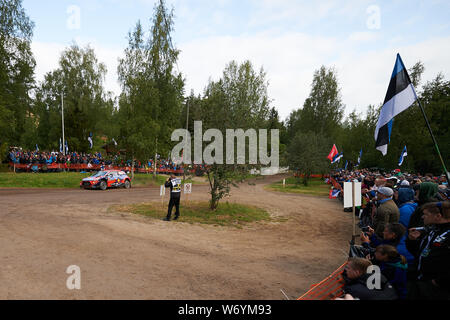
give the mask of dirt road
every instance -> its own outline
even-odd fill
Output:
[[[159,188],[138,188],[102,191],[33,189],[0,189],[0,299],[283,299],[280,288],[292,298],[296,298],[307,290],[310,285],[323,279],[345,261],[351,232],[351,214],[343,212],[339,201],[309,196],[282,194],[264,190],[263,185],[282,178],[278,176],[258,180],[255,185],[244,184],[233,190],[229,201],[256,205],[267,209],[272,215],[287,217],[286,222],[254,223],[242,229],[183,223],[182,214],[179,222],[167,222],[134,215],[106,212],[111,204],[145,202],[159,199]],[[75,264],[81,268],[81,290],[68,290],[66,268]],[[208,186],[194,186],[191,199],[208,199]]]

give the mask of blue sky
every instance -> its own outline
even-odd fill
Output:
[[[173,36],[174,43],[181,51],[178,68],[186,76],[186,93],[192,89],[197,93],[201,93],[209,78],[216,79],[220,76],[225,64],[233,59],[238,61],[251,60],[256,68],[264,67],[269,83],[269,94],[283,119],[293,110],[301,106],[308,95],[314,71],[322,65],[336,68],[347,115],[353,108],[363,113],[368,105],[382,103],[398,51],[409,69],[419,59],[425,64],[424,82],[433,78],[441,70],[448,79],[450,68],[450,23],[448,19],[450,1],[370,1],[360,0],[338,1],[329,0],[315,1],[285,0],[210,0],[167,0],[167,4],[175,9],[175,32]],[[36,77],[40,81],[44,74],[56,67],[60,52],[74,41],[83,46],[89,43],[96,51],[98,58],[108,66],[108,74],[105,83],[106,88],[118,94],[120,90],[116,74],[117,61],[127,44],[126,36],[139,19],[148,30],[155,0],[132,0],[128,1],[110,0],[24,0],[23,5],[27,13],[35,23],[34,35],[32,48],[37,61]]]

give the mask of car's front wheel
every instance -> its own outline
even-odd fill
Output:
[[[128,189],[131,187],[131,184],[129,180],[126,180],[124,184],[124,186],[127,190]]]
[[[103,180],[101,181],[99,186],[100,190],[106,190],[107,188],[107,183]]]

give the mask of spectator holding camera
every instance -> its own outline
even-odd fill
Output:
[[[363,233],[362,231],[360,238],[363,246],[375,248],[380,245],[386,244],[391,245],[395,247],[399,244],[401,239],[406,232],[406,228],[399,223],[388,223],[384,228],[383,232],[383,236],[380,238],[371,227],[367,227]]]
[[[450,297],[450,202],[446,202],[439,202],[427,203],[422,207],[423,213],[423,221],[425,228],[418,227],[410,229],[408,239],[406,243],[409,251],[416,257],[417,269],[416,278],[412,281],[408,281],[408,299],[443,299],[448,300]]]

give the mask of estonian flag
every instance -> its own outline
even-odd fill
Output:
[[[360,151],[359,157],[358,155],[357,166],[361,165],[360,164],[360,163],[362,156],[362,148]]]
[[[334,156],[334,157],[331,163],[335,163],[340,161],[340,160],[343,156],[343,152],[342,152],[339,154]]]
[[[404,159],[407,155],[407,150],[406,146],[405,146],[401,154],[398,165],[401,166],[404,160]]]
[[[397,54],[397,58],[383,106],[381,110],[375,132],[376,149],[382,152],[383,156],[387,154],[387,148],[390,138],[392,127],[394,117],[408,108],[417,100],[417,96],[406,69],[399,54]]]

